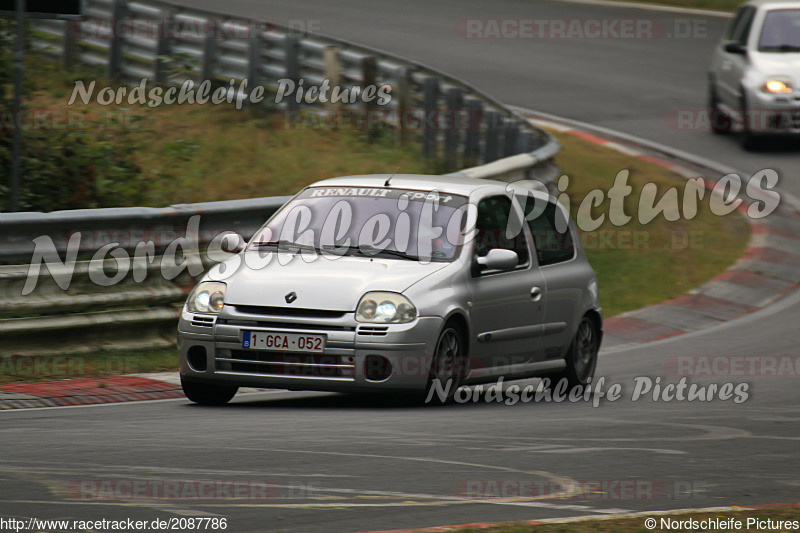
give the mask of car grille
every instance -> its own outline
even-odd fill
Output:
[[[385,336],[388,330],[388,326],[360,326],[357,330],[357,335],[364,336]]]
[[[197,327],[212,327],[214,324],[214,318],[209,316],[193,315],[191,325]]]
[[[238,305],[233,307],[238,313],[279,317],[313,318],[332,319],[337,319],[342,317],[347,313],[344,311],[338,311],[311,309],[258,306],[246,306]]]
[[[325,331],[354,331],[356,327],[338,325],[306,323],[293,323],[270,321],[255,320],[235,319],[219,319],[217,323],[223,325],[239,326],[245,328],[259,327],[264,328],[272,328],[284,330],[302,330]]]
[[[353,356],[342,356],[327,354],[290,353],[252,350],[230,350],[230,357],[216,357],[216,369],[222,371],[229,371],[264,375],[310,377],[339,378],[353,378],[355,365]]]

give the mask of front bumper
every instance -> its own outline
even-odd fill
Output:
[[[753,90],[748,101],[748,122],[751,131],[767,133],[800,133],[800,92],[796,91],[792,94],[784,96],[778,96],[766,94],[758,90]]]
[[[270,308],[241,308],[226,305],[219,316],[199,315],[183,310],[178,329],[178,345],[180,356],[180,374],[183,380],[215,384],[265,388],[345,392],[384,391],[420,391],[425,387],[436,342],[443,324],[441,317],[420,317],[408,324],[365,324],[356,322],[353,313],[309,311],[305,316],[301,310],[291,310],[292,317]],[[324,334],[327,338],[323,354],[290,353],[243,349],[244,331],[313,334]]]

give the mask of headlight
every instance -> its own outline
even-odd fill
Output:
[[[785,94],[792,93],[793,90],[791,81],[787,79],[774,78],[768,80],[764,83],[762,87],[762,91],[767,93],[774,94]]]
[[[362,297],[357,307],[356,314],[356,320],[360,322],[377,323],[407,323],[413,321],[416,317],[416,309],[407,298],[398,293],[386,292],[369,292]]]
[[[227,284],[219,282],[202,282],[194,288],[190,294],[186,304],[189,312],[200,313],[216,314],[220,312],[223,307],[223,303]]]

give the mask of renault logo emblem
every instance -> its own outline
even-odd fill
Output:
[[[285,301],[290,304],[294,302],[297,298],[297,294],[294,292],[289,292],[285,297]]]

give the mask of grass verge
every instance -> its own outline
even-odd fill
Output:
[[[376,132],[368,138],[365,132],[355,129],[328,129],[312,128],[286,120],[284,114],[265,108],[238,110],[231,104],[193,104],[149,106],[140,104],[128,105],[127,94],[120,104],[102,105],[96,103],[102,90],[114,87],[87,66],[66,71],[39,55],[33,55],[27,60],[29,88],[25,104],[31,112],[26,128],[31,139],[68,133],[94,146],[111,146],[115,153],[122,153],[138,171],[127,183],[105,183],[102,175],[93,180],[85,179],[70,189],[56,189],[51,193],[60,196],[46,203],[54,209],[139,206],[161,207],[166,205],[294,194],[299,189],[312,182],[341,175],[391,173],[399,167],[401,173],[436,173],[441,162],[423,160],[418,144],[399,147],[392,132]],[[79,79],[88,87],[95,80],[88,105],[78,97],[68,106]],[[87,199],[85,204],[76,203],[76,199]],[[30,157],[44,159],[39,153]]]
[[[800,504],[787,504],[785,505],[765,506],[755,509],[749,509],[738,511],[661,513],[649,515],[639,515],[634,518],[623,518],[584,520],[544,524],[510,523],[486,527],[470,527],[454,530],[453,533],[626,533],[642,533],[650,531],[696,531],[701,529],[688,527],[662,528],[661,519],[678,521],[695,520],[699,521],[716,520],[715,524],[728,525],[729,522],[735,527],[707,528],[702,529],[720,532],[751,530],[795,531],[799,528],[791,523],[790,527],[776,528],[764,527],[767,523],[761,522],[762,527],[755,527],[760,524],[752,520],[779,522],[800,522]],[[645,521],[649,517],[656,519],[657,526],[651,529],[645,528]],[[736,527],[733,521],[740,521],[740,527]],[[748,518],[752,521],[748,527]]]
[[[33,356],[0,357],[0,385],[90,377],[95,378],[117,375],[169,371],[175,371],[178,366],[178,356],[175,347],[166,347],[143,350],[126,350],[102,351],[89,354],[62,355],[41,357]]]
[[[624,211],[632,219],[623,225],[615,227],[610,216],[606,215],[603,224],[594,231],[582,234],[582,240],[589,259],[598,276],[601,302],[606,317],[658,303],[677,296],[701,284],[721,272],[742,254],[749,240],[749,225],[736,211],[724,217],[715,216],[708,207],[709,193],[705,193],[704,200],[699,202],[696,217],[686,220],[687,211],[680,206],[684,197],[685,180],[679,179],[668,169],[603,147],[572,135],[555,133],[565,149],[556,158],[563,171],[570,179],[566,192],[569,197],[573,219],[579,211],[578,207],[590,190],[608,191],[620,170],[627,169],[632,190],[623,203]],[[640,199],[643,187],[649,183],[657,186],[656,201],[672,188],[678,202],[666,210],[677,211],[678,221],[669,221],[660,215],[647,224],[640,221]],[[611,211],[607,195],[604,201],[592,211],[594,218]]]

